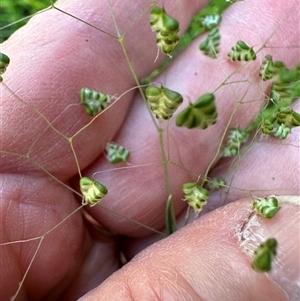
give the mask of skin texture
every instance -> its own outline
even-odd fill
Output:
[[[299,195],[299,130],[295,129],[287,140],[281,141],[269,139],[253,145],[242,161],[231,185],[239,189],[232,189],[226,200],[228,204],[203,216],[166,239],[152,243],[164,237],[111,212],[117,212],[163,232],[165,202],[167,197],[164,184],[164,176],[161,161],[157,134],[147,110],[138,93],[130,91],[84,131],[74,136],[73,143],[83,176],[92,176],[97,172],[113,169],[106,161],[103,151],[106,141],[113,141],[126,146],[131,152],[130,164],[137,165],[152,163],[146,166],[98,173],[94,177],[109,188],[109,193],[99,206],[85,209],[97,224],[110,229],[111,235],[96,230],[79,210],[56,229],[46,235],[16,300],[75,300],[87,293],[81,300],[299,300],[299,197],[280,197],[282,208],[274,219],[267,221],[260,217],[251,218],[251,196],[280,195]],[[80,199],[47,174],[46,170],[63,183],[77,190],[78,172],[69,142],[50,128],[43,118],[21,100],[26,101],[44,115],[59,132],[71,137],[91,120],[79,106],[67,106],[79,102],[79,90],[85,86],[114,95],[120,95],[135,85],[118,42],[112,37],[53,9],[36,17],[4,43],[1,50],[11,58],[11,65],[3,76],[5,86],[1,88],[1,205],[1,242],[10,242],[37,237],[45,234],[78,207]],[[222,52],[217,62],[199,54],[198,45],[202,38],[195,41],[157,81],[183,94],[186,104],[207,92],[213,91],[240,64],[227,61],[226,54],[240,38],[256,48],[271,37],[270,45],[282,45],[259,52],[260,60],[242,69],[231,81],[246,79],[261,88],[248,90],[248,83],[225,86],[216,92],[219,117],[217,124],[206,131],[189,131],[170,125],[169,151],[173,162],[178,162],[197,175],[203,174],[214,156],[224,129],[238,99],[248,99],[247,103],[238,107],[231,124],[246,127],[261,107],[261,94],[266,93],[270,87],[253,74],[265,53],[269,53],[277,60],[284,60],[288,67],[293,67],[300,59],[299,47],[290,47],[300,43],[298,29],[299,1],[278,3],[268,0],[257,2],[251,0],[232,5],[224,15],[220,31],[222,35]],[[39,240],[1,246],[0,300],[8,300],[14,294],[37,248]],[[147,13],[125,36],[124,43],[138,77],[147,76],[163,58],[162,54],[153,64],[157,51],[154,34],[150,32]],[[115,35],[115,31],[106,1],[66,1],[57,2],[57,7]],[[275,236],[279,243],[278,256],[270,275],[255,273],[250,267],[253,248],[270,236]],[[197,179],[174,166],[169,167],[175,211],[182,226],[187,204],[182,201],[181,183]],[[165,1],[164,6],[171,15],[177,16],[183,31],[192,15],[205,5],[205,1]],[[122,33],[132,23],[132,11],[139,13],[146,7],[145,1],[113,1],[113,9]],[[227,172],[230,161],[225,159],[214,166],[211,175],[226,176],[229,180],[235,171]],[[213,192],[207,211],[223,205],[224,198]],[[120,244],[128,259],[135,258],[121,269],[118,255]],[[299,100],[293,107],[299,112]],[[138,252],[151,244],[144,252]]]

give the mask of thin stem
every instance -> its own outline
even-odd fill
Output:
[[[165,177],[166,186],[168,195],[170,196],[171,195],[171,191],[170,180],[168,169],[168,163],[165,152],[163,141],[163,131],[159,131],[159,141],[161,153],[162,158],[163,166]]]
[[[154,5],[155,3],[156,5],[157,0],[153,0],[155,1],[151,1],[149,4],[140,14],[126,29],[123,34],[123,37],[125,37],[125,36],[130,29],[134,26],[147,11],[149,8],[150,7]]]
[[[120,32],[117,24],[116,19],[114,15],[114,13],[112,8],[111,1],[109,0],[108,1],[110,13],[112,17],[114,23],[115,29],[117,33],[118,39],[122,36]]]
[[[136,84],[139,88],[140,93],[144,101],[147,105],[147,108],[150,114],[150,116],[154,124],[159,135],[159,139],[162,159],[165,178],[167,192],[168,194],[168,200],[166,209],[167,211],[167,216],[171,218],[167,220],[168,224],[172,223],[173,225],[175,222],[173,204],[171,197],[171,191],[170,180],[166,157],[163,141],[163,129],[160,128],[155,120],[153,115],[147,103],[147,101],[143,90],[141,86],[138,78],[133,67],[123,42],[124,38],[125,37],[121,37],[117,40],[119,40],[120,44],[126,60],[134,79],[136,83]],[[168,234],[171,234],[172,229],[171,231],[168,226],[167,224],[168,232]],[[175,229],[175,225],[170,228]]]
[[[68,137],[62,133],[52,125],[52,124],[46,116],[39,111],[36,107],[20,98],[18,95],[14,94],[14,92],[4,83],[2,83],[8,91],[22,103],[30,108],[38,114],[39,116],[43,118],[49,127],[56,133],[65,139],[68,140]]]
[[[120,38],[119,41],[124,55],[126,59],[128,65],[138,88],[141,95],[145,103],[147,104],[147,102],[144,92],[137,76],[132,65],[123,42],[123,38]],[[157,131],[160,132],[161,130],[159,126],[158,126],[150,109],[148,105],[147,106],[147,108],[150,114],[150,116],[155,126]]]
[[[82,178],[82,176],[79,163],[78,160],[77,155],[74,148],[73,144],[73,140],[74,139],[70,138],[68,140],[70,144],[70,145],[74,158],[77,168],[78,172],[80,178]]]
[[[239,102],[237,102],[235,107],[226,125],[225,130],[224,130],[219,144],[216,152],[213,158],[207,168],[203,177],[201,184],[202,187],[207,180],[207,178],[208,174],[211,168],[216,161],[219,155],[222,145],[223,142],[226,136],[226,134],[228,130],[232,120],[238,108],[241,103]]]
[[[99,206],[104,209],[116,215],[132,222],[142,227],[160,235],[165,236],[165,233],[161,232],[162,231],[156,230],[156,229],[138,221],[128,216],[122,215],[124,214],[118,213],[118,212],[107,207],[101,205],[101,203],[100,202]]]
[[[27,268],[23,277],[20,283],[19,284],[18,288],[15,294],[12,296],[11,301],[14,301],[19,293],[22,287],[26,277],[32,265],[39,250],[41,245],[44,238],[44,236],[43,235],[40,239],[40,241],[36,250],[29,264],[28,268]]]
[[[54,5],[53,4],[53,8],[64,14],[73,18],[99,31],[115,39],[118,39],[118,37],[106,31],[102,30],[102,29],[91,24],[86,21],[84,21],[84,20],[77,17],[67,12],[62,10]]]

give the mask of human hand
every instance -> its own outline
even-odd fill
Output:
[[[253,144],[243,159],[230,186],[238,188],[231,190],[226,200],[233,203],[211,212],[156,244],[150,245],[163,236],[153,235],[151,231],[123,217],[128,217],[150,227],[163,231],[166,194],[158,137],[145,105],[136,91],[131,91],[74,138],[73,144],[83,176],[91,176],[96,173],[95,178],[108,187],[109,193],[98,206],[86,209],[95,221],[109,229],[111,236],[98,231],[86,220],[81,212],[75,213],[41,240],[1,246],[1,300],[8,300],[15,292],[40,242],[41,243],[17,300],[74,300],[90,291],[82,300],[285,300],[283,289],[290,300],[296,300],[299,295],[299,240],[299,208],[297,204],[281,203],[282,208],[273,219],[267,221],[255,215],[248,221],[251,214],[251,194],[257,196],[268,194],[299,195],[299,161],[299,130],[293,128],[293,135],[285,141]],[[60,133],[70,137],[91,120],[83,111],[82,106],[68,106],[79,102],[79,90],[85,86],[111,94],[120,95],[135,85],[119,44],[115,39],[56,10],[51,10],[36,17],[2,46],[4,51],[11,59],[11,64],[3,77],[5,85],[2,89],[1,204],[1,242],[10,242],[44,235],[77,208],[80,201],[68,187],[77,188],[78,172],[70,144]],[[269,89],[255,76],[250,77],[260,88],[249,89],[249,82],[226,86],[216,93],[219,116],[217,124],[205,131],[177,128],[171,121],[169,131],[170,139],[168,148],[172,161],[179,163],[192,173],[203,175],[216,152],[225,127],[239,99],[246,100],[233,117],[232,124],[246,127],[261,108],[261,95]],[[267,49],[275,58],[293,67],[299,60],[299,49],[288,47],[298,42],[300,31],[289,25],[298,23],[299,5],[296,0],[273,8],[270,17],[262,13],[271,9],[270,1],[262,1],[257,5],[249,0],[229,8],[225,13],[220,28],[222,35],[222,48],[228,49],[240,39],[247,39],[248,45],[262,45],[274,32],[276,39],[272,44],[284,46]],[[157,81],[181,93],[187,102],[215,89],[239,64],[230,62],[224,57],[214,61],[199,54],[197,39]],[[160,62],[153,63],[156,53],[155,36],[149,32],[148,18],[146,14],[125,36],[124,43],[139,78],[148,75]],[[106,1],[62,1],[57,3],[58,7],[114,34],[113,24]],[[273,235],[278,239],[279,247],[271,277],[254,272],[251,268],[251,259],[244,250]],[[190,174],[170,163],[169,168],[175,211],[181,225],[186,211],[186,203],[182,201],[181,184],[190,180]],[[114,141],[127,147],[131,152],[129,168],[117,169],[107,163],[103,151],[106,141]],[[182,2],[176,4],[164,3],[166,10],[180,21],[182,30],[186,27],[191,17],[204,3]],[[124,2],[115,4],[114,11],[122,32],[133,20],[133,11],[139,13],[146,7],[145,1],[135,1],[135,9]],[[228,170],[229,162],[218,161],[209,175],[231,177],[236,171]],[[129,260],[146,246],[150,246],[120,270],[119,253],[120,243]],[[211,195],[207,208],[211,210],[222,205],[223,200],[217,191]],[[245,68],[232,80],[248,79],[249,69]],[[38,112],[42,112],[59,132],[52,130]],[[281,197],[286,200],[300,202],[298,197]],[[34,106],[38,111],[22,102],[23,100]],[[277,27],[277,20],[283,20],[282,26]],[[89,291],[104,281],[96,290]],[[245,229],[251,231],[247,238]]]

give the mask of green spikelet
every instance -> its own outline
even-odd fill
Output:
[[[294,127],[300,126],[300,114],[296,112],[292,109],[289,107],[285,107],[287,108],[279,108],[277,112],[272,115],[266,120],[262,123],[261,130],[263,134],[272,136],[277,137],[281,139],[286,139],[289,134],[291,133],[291,129]]]
[[[227,144],[223,151],[223,156],[225,157],[234,156],[238,154],[243,143],[244,144],[246,142],[249,136],[247,132],[238,127],[239,128],[233,128],[229,131],[228,140]]]
[[[107,143],[106,146],[107,158],[110,163],[114,164],[127,161],[130,155],[130,152],[124,147],[115,143]]]
[[[275,117],[275,121],[272,122],[273,119],[266,120],[262,125],[261,128],[261,132],[266,135],[273,136],[282,139],[286,139],[287,137],[291,132],[291,128],[289,128],[285,126],[282,124],[278,124]]]
[[[271,55],[266,55],[264,58],[260,68],[260,72],[259,75],[262,79],[264,81],[271,79],[274,77],[275,71],[273,63],[273,60]]]
[[[176,119],[176,126],[183,126],[189,128],[199,128],[204,129],[211,125],[216,123],[217,119],[217,112],[215,102],[215,98],[213,94],[208,93],[201,96],[196,102],[191,104],[178,115]]]
[[[199,49],[206,55],[212,58],[217,58],[217,54],[219,53],[220,49],[220,39],[221,37],[219,33],[219,29],[217,28],[213,28],[209,33],[206,39],[200,44]]]
[[[185,200],[193,210],[197,213],[201,212],[203,208],[207,203],[208,198],[210,194],[209,191],[200,186],[195,183],[186,183],[184,184],[183,184],[182,188],[184,195]]]
[[[145,94],[151,110],[156,116],[157,118],[162,119],[170,119],[174,113],[183,101],[182,96],[178,93],[174,91],[168,89],[162,86],[163,87],[148,86],[146,89]]]
[[[87,177],[82,177],[80,180],[80,189],[84,197],[83,205],[89,204],[91,207],[99,203],[104,197],[107,193],[108,191],[106,187],[95,180],[91,179]]]
[[[5,54],[0,52],[0,84],[3,80],[3,79],[1,75],[4,74],[10,62],[10,58],[6,55]]]
[[[150,24],[152,31],[156,32],[157,39],[156,43],[159,48],[161,48],[162,52],[169,55],[173,50],[179,41],[179,35],[178,37],[179,27],[179,22],[167,14],[163,8],[158,7],[154,7],[150,13]]]
[[[286,127],[285,125],[281,124],[282,125],[275,126],[272,131],[272,135],[275,137],[282,139],[286,139],[287,137],[291,132],[291,128]]]
[[[256,55],[252,47],[251,49],[246,43],[242,41],[238,41],[236,45],[232,47],[230,52],[228,53],[228,57],[229,57],[234,61],[247,61],[254,60],[256,59]]]
[[[266,108],[258,116],[255,121],[260,128],[262,133],[268,135],[284,139],[291,133],[292,128],[300,125],[300,115],[288,106],[300,97],[300,64],[297,64],[293,69],[289,69],[280,61],[275,61],[272,63],[274,72],[273,81],[270,94]]]
[[[222,189],[225,185],[226,187],[226,183],[225,179],[216,177],[212,178],[208,183],[208,187],[210,190],[210,191]]]
[[[280,108],[278,111],[276,115],[276,119],[278,124],[281,124],[289,128],[300,126],[300,115],[291,108],[289,107],[285,108]]]
[[[277,104],[281,101],[286,100],[290,101],[290,103],[300,97],[300,63],[293,69],[288,69],[281,61],[277,61],[273,63],[274,71],[274,80],[271,89],[270,98],[272,102]]]
[[[210,30],[214,28],[219,25],[222,19],[221,15],[219,14],[213,14],[211,15],[206,15],[200,19],[200,25],[204,27],[206,31],[207,30]]]
[[[106,94],[104,94],[88,88],[82,88],[80,93],[81,99],[81,103],[84,107],[88,115],[93,116],[105,109],[109,104],[110,102],[110,97]]]
[[[253,209],[259,214],[269,219],[275,216],[275,215],[279,210],[280,208],[278,204],[278,200],[273,196],[265,198],[256,198],[253,204]]]
[[[271,270],[272,266],[272,262],[277,253],[277,242],[275,238],[269,238],[256,249],[254,253],[254,257],[252,263],[252,267],[255,271],[260,272],[268,272]]]

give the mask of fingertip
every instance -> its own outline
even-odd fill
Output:
[[[288,298],[288,300],[299,300],[300,294],[299,280],[300,272],[300,259],[299,255],[300,245],[299,241],[300,225],[300,196],[275,196],[278,200],[280,209],[273,218],[267,219],[260,215],[254,214],[248,219],[240,233],[240,244],[244,252],[253,260],[255,257],[255,250],[262,244],[272,237],[277,242],[276,255],[271,263],[271,269],[268,273],[268,277],[281,288],[281,289]]]
[[[100,296],[111,296],[110,300],[224,300],[286,300],[287,295],[293,300],[297,300],[267,274],[254,271],[251,266],[251,256],[247,255],[241,245],[241,235],[245,230],[245,225],[253,214],[252,205],[252,200],[245,200],[230,204],[210,213],[181,229],[169,237],[154,244],[140,253],[128,264],[109,278],[100,286],[88,294],[86,300],[105,300]],[[291,214],[290,209],[282,209],[280,214]],[[286,270],[279,271],[275,264],[274,273],[284,274]],[[284,220],[281,216],[276,223],[278,228]],[[285,276],[286,280],[290,278],[290,274]],[[113,299],[116,295],[120,299]],[[272,233],[264,233],[267,236]],[[296,248],[293,252],[298,252]]]

